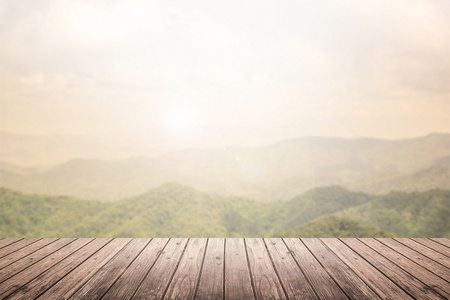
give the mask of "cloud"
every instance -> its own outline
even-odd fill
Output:
[[[234,143],[233,135],[240,136],[239,141],[268,140],[309,134],[324,135],[369,135],[393,137],[424,134],[423,130],[450,131],[450,124],[443,114],[449,110],[450,54],[450,5],[445,1],[362,1],[326,2],[294,1],[279,2],[267,1],[188,1],[72,1],[0,1],[0,37],[5,46],[0,49],[0,102],[3,111],[0,129],[40,133],[133,131],[160,130],[160,136],[164,136],[162,114],[169,109],[188,106],[195,111],[205,142],[213,139],[208,135],[219,131],[228,137],[224,142]],[[413,119],[419,117],[430,126],[419,126]],[[394,132],[388,128],[396,126],[409,129]],[[32,111],[22,112],[22,107],[33,107]],[[380,119],[388,126],[376,126]],[[362,122],[368,126],[353,126]]]

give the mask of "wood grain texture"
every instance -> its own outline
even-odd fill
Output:
[[[22,286],[7,297],[11,297],[21,299],[35,299],[49,288],[74,269],[89,257],[111,241],[111,239],[96,239],[75,252],[73,252],[68,256],[52,268],[41,274],[29,282]]]
[[[31,238],[29,239],[23,239],[9,245],[0,249],[0,259],[4,258],[3,257],[15,252],[22,248],[34,243],[40,239],[35,238]]]
[[[230,239],[226,239],[225,246],[225,299],[253,299],[255,298],[249,269],[244,241],[244,239],[232,238]]]
[[[197,293],[195,299],[223,299],[224,275],[224,262],[225,240],[221,238],[214,238],[212,239],[208,239],[208,243],[198,286]]]
[[[362,279],[375,292],[383,299],[411,299],[413,298],[400,288],[392,281],[363,258],[337,239],[333,238],[325,238],[320,240],[331,250]]]
[[[123,248],[120,252],[101,268],[77,291],[76,291],[72,297],[76,299],[100,299],[108,290],[112,285],[121,275],[148,243],[150,239],[143,239],[135,238]]]
[[[276,269],[280,280],[283,285],[289,299],[319,299],[316,295],[301,270],[297,265],[294,259],[281,238],[271,238],[267,239],[263,239]]]
[[[167,238],[163,238],[161,239],[153,239],[133,262],[123,274],[104,296],[105,299],[131,299],[131,298],[144,279],[147,274],[151,269],[153,265],[163,251],[169,239]]]
[[[0,249],[16,242],[22,240],[22,238],[4,238],[0,239]]]
[[[52,243],[58,239],[54,238],[47,238],[45,239],[41,239],[37,241],[10,254],[1,258],[0,261],[0,269],[1,269],[23,258],[49,244]]]
[[[113,257],[127,244],[132,240],[129,238],[123,238],[119,239],[115,239],[106,245],[71,272],[59,281],[38,298],[44,300],[54,300],[67,299],[76,291]]]
[[[159,299],[163,298],[165,292],[177,267],[177,265],[183,253],[185,247],[189,239],[173,238],[167,244],[164,250],[133,297],[133,299]]]
[[[274,239],[249,238],[245,239],[161,239],[102,238],[92,239],[14,239],[4,238],[0,240],[4,256],[0,258],[0,299],[94,299],[285,299],[412,299],[446,299],[450,290],[449,267],[450,257],[445,254],[449,248],[439,239],[300,239],[296,238]]]
[[[82,239],[77,239],[70,243],[69,243],[64,247],[42,259],[27,268],[21,272],[6,280],[0,284],[0,297],[4,297],[14,292],[21,287],[58,263],[66,257],[73,253],[92,241],[94,239],[88,238],[90,239],[84,238]]]
[[[206,247],[207,240],[204,238],[194,238],[189,240],[183,255],[180,261],[177,269],[172,279],[169,287],[165,295],[164,299],[193,299],[195,294],[202,265]]]
[[[286,299],[286,297],[281,284],[265,247],[263,240],[259,238],[247,238],[245,239],[249,263],[250,269],[252,275],[254,287],[257,299]]]
[[[379,299],[378,295],[371,290],[360,278],[318,239],[308,238],[301,239],[310,251],[333,278],[350,299]]]
[[[283,239],[287,247],[299,266],[302,270],[313,288],[320,299],[349,299],[346,295],[311,253],[299,239]]]
[[[393,262],[407,272],[418,279],[423,282],[427,282],[427,285],[441,295],[449,299],[450,299],[450,284],[444,280],[428,270],[406,257],[395,251],[391,249],[385,245],[374,239],[361,239],[363,243],[364,243]]]
[[[42,259],[53,253],[76,240],[74,239],[60,239],[44,247],[21,259],[20,259],[9,265],[7,269],[0,272],[0,283],[4,281],[25,269],[40,261]]]
[[[414,241],[408,238],[395,238],[396,241],[416,251],[448,268],[450,268],[450,258],[436,251],[429,248],[424,245]]]
[[[354,251],[364,258],[364,259],[403,289],[414,298],[419,299],[445,299],[444,297],[410,274],[400,268],[391,261],[380,254],[379,253],[357,239],[351,238],[343,238],[342,241]]]
[[[437,275],[445,280],[450,280],[450,269],[441,265],[437,263],[431,259],[423,255],[392,239],[377,239],[378,241],[394,250],[403,256],[413,261],[417,264],[421,266],[431,272]]]
[[[444,245],[449,248],[450,251],[450,239],[444,238],[429,238],[432,240],[440,244]]]
[[[415,238],[411,239],[430,248],[448,257],[450,257],[450,249],[447,247],[441,244],[430,239],[424,238]]]

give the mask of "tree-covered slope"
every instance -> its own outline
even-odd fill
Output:
[[[395,237],[395,234],[383,231],[376,227],[370,225],[364,224],[357,220],[350,218],[331,215],[332,216],[323,216],[306,223],[300,225],[286,231],[276,234],[277,237],[338,237],[342,238],[349,237]]]
[[[296,234],[300,232],[309,233],[320,232],[326,235],[346,234],[359,228],[361,235],[384,236],[385,232],[392,232],[399,236],[419,236],[448,237],[450,230],[449,218],[450,212],[450,191],[442,190],[435,190],[419,193],[392,193],[382,196],[372,196],[362,193],[356,193],[337,186],[313,189],[286,202],[260,202],[242,198],[217,196],[201,192],[194,188],[174,183],[163,185],[139,196],[112,202],[101,202],[62,196],[29,195],[0,187],[0,237],[193,237],[265,237],[272,236],[285,232]],[[333,216],[348,217],[358,221],[337,218]],[[366,226],[366,224],[377,227],[383,231]]]
[[[392,192],[386,195],[374,197],[370,202],[357,207],[352,207],[337,214],[343,216],[356,217],[363,222],[377,227],[383,230],[395,232],[398,236],[415,237],[450,237],[450,190],[444,190],[436,189],[431,191],[410,193],[402,192]]]
[[[286,202],[281,202],[279,206],[275,208],[279,217],[279,221],[275,225],[271,231],[271,233],[280,232],[312,220],[321,216],[328,215],[342,210],[361,205],[370,201],[370,197],[366,194],[358,192],[353,192],[338,186],[333,186],[329,187],[323,187],[310,190]]]
[[[263,235],[258,224],[242,216],[239,212],[241,208],[255,207],[259,204],[251,200],[227,198],[201,193],[190,187],[174,184],[165,184],[159,187],[139,196],[110,203],[79,199],[62,196],[28,195],[0,187],[0,237],[74,236],[81,237],[190,237],[199,236],[203,237],[226,236],[231,237],[238,236]]]
[[[81,225],[98,213],[104,208],[104,204],[97,201],[92,201],[82,200],[70,197],[62,196],[30,195],[3,188],[0,188],[0,237],[56,237],[60,236],[69,237],[74,237],[83,236],[82,232],[78,231]]]
[[[106,205],[104,210],[83,225],[85,235],[128,236],[151,236],[190,237],[243,236],[252,234],[252,228],[256,227],[252,222],[239,214],[240,205],[245,206],[251,200],[226,198],[202,193],[190,187],[177,184],[164,184],[158,188],[139,196]]]

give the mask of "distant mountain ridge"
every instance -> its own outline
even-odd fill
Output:
[[[137,137],[131,138],[125,135],[113,135],[93,136],[68,134],[62,135],[45,135],[19,134],[2,131],[0,131],[0,164],[7,163],[15,165],[24,168],[38,168],[40,169],[53,167],[70,160],[78,158],[83,159],[93,159],[114,160],[125,159],[137,153],[148,153],[148,155],[155,155],[151,151],[151,144]]]
[[[437,188],[450,188],[450,134],[435,133],[423,137],[398,140],[386,140],[367,138],[348,139],[338,138],[308,137],[283,141],[268,146],[247,148],[239,147],[219,149],[189,150],[170,153],[155,159],[140,157],[119,161],[107,161],[95,159],[74,159],[48,170],[26,174],[14,172],[10,164],[7,170],[0,168],[0,185],[26,192],[53,194],[65,194],[84,198],[111,201],[140,194],[165,182],[179,182],[217,195],[234,195],[268,201],[287,200],[311,188],[332,185],[340,185],[353,190],[376,194],[385,193],[393,190],[414,191],[422,191]]]
[[[450,190],[433,190],[417,193],[391,193],[387,195],[377,196],[353,192],[337,186],[312,189],[285,202],[263,202],[235,197],[222,197],[201,192],[191,187],[173,183],[162,185],[141,195],[109,203],[74,198],[65,196],[29,195],[0,187],[0,237],[48,237],[52,236],[67,237],[256,237],[284,236],[299,237],[311,236],[342,237],[346,236],[363,237],[409,236],[420,237],[450,237]]]

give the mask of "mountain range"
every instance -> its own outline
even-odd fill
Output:
[[[359,192],[353,192],[338,186],[315,188],[286,201],[274,202],[263,202],[237,197],[224,197],[201,192],[191,187],[174,183],[168,183],[137,196],[113,202],[105,202],[86,200],[65,196],[31,195],[0,187],[0,237],[196,237],[267,237],[271,236],[300,237],[390,237],[396,236],[415,237],[450,237],[450,191],[437,189],[423,192],[394,192],[384,195],[371,195]]]
[[[62,194],[81,198],[105,201],[111,201],[139,195],[166,182],[179,182],[215,195],[243,197],[267,201],[284,201],[315,187],[339,185],[352,190],[373,194],[383,194],[392,191],[424,191],[435,188],[450,189],[450,134],[442,133],[435,133],[423,137],[397,140],[388,140],[368,138],[346,139],[342,138],[308,137],[281,141],[271,145],[260,147],[233,147],[217,149],[192,149],[166,154],[157,158],[139,157],[113,161],[95,158],[75,158],[47,169],[16,166],[11,163],[11,158],[20,158],[19,148],[14,146],[13,136],[8,137],[8,143],[3,143],[0,160],[0,186],[25,192],[58,195]],[[41,158],[47,150],[49,158],[65,144],[59,141],[60,148],[44,147],[45,143],[34,141],[39,147],[30,142],[27,152]],[[104,147],[98,147],[96,151],[90,152],[93,157],[102,155],[98,152],[106,151]],[[81,152],[74,149],[73,156]],[[70,148],[74,145],[68,142],[66,146]],[[24,141],[15,143],[24,146]],[[48,141],[48,145],[52,145],[53,141]]]

